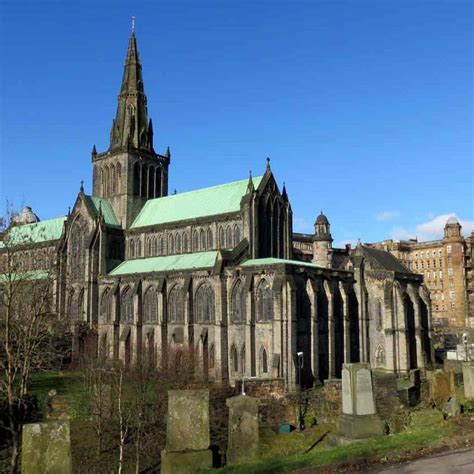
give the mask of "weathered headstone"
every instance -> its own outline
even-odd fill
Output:
[[[337,424],[338,429],[337,432],[338,436],[352,439],[365,438],[383,434],[383,423],[377,415],[375,409],[374,396],[372,384],[372,377],[369,364],[357,363],[351,364],[344,364],[342,372],[342,414],[339,416]]]
[[[209,390],[170,390],[168,394],[168,409],[167,426],[166,447],[161,454],[161,472],[165,474],[185,474],[190,473],[197,469],[212,467],[212,452],[209,448],[210,442],[209,413]]]
[[[454,372],[450,371],[446,372],[442,370],[437,370],[432,373],[430,384],[430,394],[431,398],[435,403],[439,407],[443,407],[442,406],[450,397],[454,397],[455,393]]]
[[[464,395],[466,400],[474,399],[474,362],[465,362],[462,367],[463,373],[464,391]]]
[[[226,403],[229,408],[229,432],[227,456],[227,463],[233,463],[248,462],[257,458],[259,454],[259,434],[258,413],[259,399],[243,395],[239,395],[228,399],[227,398]]]
[[[50,422],[28,424],[23,426],[22,441],[22,451],[21,470],[22,474],[68,474],[72,473],[72,468],[70,438],[70,429],[68,421],[48,421]]]
[[[443,409],[443,415],[447,418],[456,417],[460,415],[461,411],[461,405],[459,401],[454,397],[452,397],[444,404]]]

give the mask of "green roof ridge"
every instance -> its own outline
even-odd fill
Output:
[[[12,245],[25,245],[39,243],[48,241],[57,240],[61,237],[63,229],[67,216],[62,216],[53,218],[29,224],[17,225],[12,227],[8,230],[7,234],[11,241]],[[6,247],[3,241],[1,247]]]
[[[180,193],[150,200],[147,201],[142,209],[131,225],[131,228],[135,228],[181,221],[190,219],[229,213],[240,211],[240,201],[247,191],[248,179],[237,181]],[[259,186],[263,176],[253,178],[255,187]]]
[[[128,274],[163,272],[185,270],[200,268],[212,268],[214,265],[219,254],[219,251],[208,251],[195,253],[174,255],[151,257],[129,260],[123,262],[110,272],[108,276],[130,275]]]

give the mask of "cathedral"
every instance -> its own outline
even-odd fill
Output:
[[[314,235],[293,233],[291,205],[285,187],[279,188],[268,160],[261,176],[242,176],[243,180],[176,194],[168,194],[168,170],[172,160],[169,148],[161,155],[154,150],[152,121],[149,117],[136,36],[133,32],[129,41],[115,119],[112,124],[108,150],[101,152],[94,147],[91,154],[93,178],[92,195],[87,195],[82,187],[68,216],[42,221],[27,207],[4,236],[29,235],[30,242],[24,254],[26,259],[40,252],[55,253],[55,312],[75,328],[75,350],[80,351],[84,333],[94,333],[98,355],[121,360],[127,367],[142,362],[179,367],[183,356],[190,348],[195,352],[198,370],[206,380],[233,384],[242,377],[283,380],[290,391],[300,384],[308,386],[340,377],[343,362],[370,362],[373,367],[400,374],[429,366],[433,361],[431,338],[431,303],[421,275],[412,272],[388,252],[358,244],[355,248],[333,249],[329,221],[322,213],[316,218]]]

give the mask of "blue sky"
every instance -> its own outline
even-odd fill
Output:
[[[457,0],[439,1],[369,0],[337,1],[230,1],[39,1],[0,1],[1,78],[0,115],[1,200],[17,207],[28,203],[43,219],[63,214],[74,202],[82,178],[89,193],[91,188],[90,150],[95,143],[99,152],[107,148],[111,121],[114,116],[132,15],[137,17],[137,35],[150,114],[154,121],[156,150],[162,152],[171,146],[170,190],[189,190],[244,178],[262,173],[268,155],[278,183],[285,181],[293,209],[295,231],[311,232],[314,219],[321,209],[329,216],[336,245],[359,238],[366,241],[415,236],[425,239],[437,237],[446,215],[456,214],[463,221],[465,234],[474,226],[473,181],[473,2]]]

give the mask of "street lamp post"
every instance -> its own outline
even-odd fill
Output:
[[[301,373],[302,375],[303,361],[303,352],[297,352],[298,371],[299,377],[299,409],[298,424],[298,428],[300,431],[304,429],[304,423],[302,411],[302,378]]]

